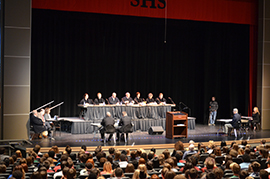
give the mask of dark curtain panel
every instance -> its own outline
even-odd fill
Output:
[[[164,43],[164,19],[160,19],[110,15],[46,10],[33,9],[32,22],[32,51],[31,74],[31,108],[33,109],[54,99],[55,103],[65,101],[61,108],[61,116],[77,116],[80,110],[77,105],[85,92],[89,93],[90,98],[95,98],[97,92],[101,92],[104,98],[108,98],[113,91],[117,92],[119,98],[123,97],[125,92],[129,91],[134,98],[136,91],[141,91],[141,96],[145,98],[150,91],[157,97],[159,92],[163,92],[165,97],[171,97],[178,105],[181,101],[190,107],[192,116],[196,117],[198,123],[205,123],[208,119],[208,105],[212,95],[215,95],[219,105],[218,118],[229,118],[232,114],[232,108],[237,107],[244,116],[248,113],[249,57],[249,26],[245,25],[177,20],[168,20],[167,33],[167,43]],[[58,110],[54,109],[51,114],[56,114]]]

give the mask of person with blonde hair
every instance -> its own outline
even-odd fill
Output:
[[[256,126],[259,122],[260,124],[260,113],[258,107],[254,107],[253,109],[252,118],[251,122],[253,127],[254,131],[256,130]]]
[[[101,175],[106,174],[112,174],[113,172],[111,163],[108,161],[104,163],[103,168],[103,172],[102,170]]]

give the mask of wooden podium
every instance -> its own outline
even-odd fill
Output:
[[[187,138],[188,120],[188,115],[187,113],[178,111],[179,112],[167,112],[166,115],[166,138],[172,139],[176,137],[183,137]]]

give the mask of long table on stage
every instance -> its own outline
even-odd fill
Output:
[[[171,107],[176,106],[174,105],[169,104],[163,105],[140,105],[136,104],[134,105],[87,105],[89,106],[82,105],[78,105],[79,107],[84,108],[87,110],[84,118],[88,121],[99,122],[105,117],[107,112],[110,112],[114,118],[116,118],[120,119],[122,116],[122,111],[126,111],[128,116],[135,120],[136,119],[154,119],[156,120],[161,119],[165,119],[166,117],[166,112],[167,112],[171,111]]]

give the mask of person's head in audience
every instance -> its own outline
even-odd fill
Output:
[[[238,155],[243,155],[244,153],[244,149],[243,148],[239,148],[238,151]]]
[[[153,174],[150,178],[151,179],[160,179],[158,175],[157,174]]]
[[[144,171],[147,175],[147,169],[145,164],[140,164],[139,166],[138,164],[138,168],[140,171]]]
[[[194,151],[194,146],[195,145],[191,144],[189,146],[189,151]]]
[[[25,174],[25,172],[22,166],[20,165],[16,165],[13,169],[13,171],[19,170],[20,171],[23,173],[23,177]]]
[[[196,166],[197,165],[197,161],[195,157],[193,156],[191,156],[187,158],[186,161],[192,163],[193,166]]]
[[[67,179],[72,179],[76,178],[76,169],[72,168],[69,168],[68,174],[67,175]]]
[[[228,169],[226,170],[230,169],[230,164],[234,162],[232,160],[228,160],[225,164],[225,169]]]
[[[67,145],[65,149],[65,151],[66,151],[68,155],[70,155],[72,151],[71,147]]]
[[[79,161],[80,159],[81,163],[86,163],[86,162],[88,159],[88,155],[86,154],[82,154],[79,156]]]
[[[241,170],[239,174],[239,179],[244,179],[249,176],[249,172],[248,174],[247,170]]]
[[[68,167],[64,167],[64,169],[62,169],[62,173],[65,179],[66,179],[69,171],[69,168]]]
[[[163,165],[165,160],[165,158],[164,154],[159,154],[158,158],[160,166],[161,165]]]
[[[229,154],[234,158],[236,158],[238,156],[238,152],[234,149],[231,149]]]
[[[134,173],[135,169],[134,170],[134,165],[132,163],[128,163],[125,169],[125,173]]]
[[[248,154],[244,154],[242,157],[243,162],[248,163],[250,163],[250,156]]]
[[[5,153],[5,148],[4,147],[0,147],[0,155],[6,154]]]
[[[115,149],[116,148],[110,147],[109,150],[108,150],[110,155],[114,155]]]
[[[179,160],[178,161],[176,157],[171,157],[172,161],[173,159],[173,164],[172,168],[177,168],[177,164]]]
[[[165,178],[166,173],[170,170],[168,168],[164,167],[161,171],[161,173],[162,179],[166,179]]]
[[[119,161],[121,153],[118,149],[116,152],[115,150],[115,156],[114,161]]]
[[[102,157],[104,157],[104,153],[102,152],[100,152],[96,154],[97,161],[99,162]]]
[[[262,145],[265,145],[266,144],[266,140],[264,139],[262,139],[261,142]]]
[[[261,153],[259,154],[263,157],[261,158],[268,158],[269,154],[269,150],[264,148],[261,148],[259,152]]]
[[[146,164],[146,167],[148,171],[154,170],[153,169],[153,162],[152,161],[148,161]]]
[[[20,171],[20,170],[16,170],[12,172],[12,177],[16,179],[24,179],[24,175],[23,172]]]
[[[238,151],[239,147],[238,144],[233,144],[232,150],[233,149],[236,151]]]
[[[30,156],[29,155],[26,159],[27,165],[30,166],[33,164],[33,158]]]
[[[121,153],[122,154],[127,155],[127,151],[126,150],[122,150]]]
[[[10,161],[9,157],[6,157],[6,159],[5,157],[3,161],[6,167],[9,167],[10,163]]]
[[[137,156],[137,155],[136,151],[131,151],[130,158],[131,156],[131,160],[135,160]]]
[[[212,160],[208,160],[206,163],[206,167],[208,171],[211,170],[213,170],[214,166],[214,162]]]
[[[97,179],[105,179],[105,177],[104,176],[101,176],[97,177]]]
[[[141,149],[137,149],[137,156],[140,157],[142,153],[142,150]]]
[[[31,174],[30,179],[42,179],[41,174],[40,176],[40,172],[36,171],[35,171]]]
[[[127,156],[123,154],[120,154],[119,161],[123,161],[121,162],[126,161],[127,161]]]
[[[250,152],[249,156],[250,154],[250,159],[256,159],[256,156],[254,152]]]
[[[215,175],[216,179],[222,179],[224,174],[223,170],[220,168],[215,168],[213,171],[213,172]]]
[[[145,164],[146,162],[144,158],[140,158],[138,162],[139,166],[141,164]]]
[[[107,161],[108,160],[104,157],[102,157],[99,162],[100,163],[100,167],[104,167],[103,166]],[[109,161],[109,163],[110,163],[110,162]]]
[[[62,171],[66,166],[67,168],[67,161],[62,161],[60,166],[61,168]]]
[[[82,145],[81,148],[81,150],[82,148],[85,152],[87,149],[86,145]]]
[[[26,163],[22,163],[21,165],[24,171],[24,172],[28,172],[28,167]]]
[[[52,146],[53,151],[54,149],[55,154],[59,154],[60,153],[59,150],[58,146]]]
[[[214,150],[214,154],[217,156],[221,156],[221,148],[219,147],[215,147]]]
[[[215,173],[213,172],[208,172],[206,175],[206,179],[216,179]]]
[[[174,178],[176,174],[174,174],[176,173],[171,170],[170,170],[167,172],[166,173],[164,177],[166,179],[170,179]]]
[[[126,151],[126,155],[129,156],[130,156],[130,149],[128,148],[124,151]]]
[[[197,179],[198,175],[198,171],[194,168],[190,169],[186,171],[187,175],[186,176],[185,174],[186,178],[193,179]]]
[[[175,156],[177,160],[178,163],[183,157],[183,152],[181,151],[177,151],[175,155]]]
[[[150,151],[148,155],[148,159],[151,160],[153,159],[155,154],[153,153],[155,152]]]
[[[146,162],[147,160],[148,162],[148,156],[146,152],[144,152],[141,154],[141,158],[144,158]]]
[[[17,155],[15,154],[10,157],[12,157],[14,162],[17,162]]]
[[[0,166],[0,173],[5,173],[6,171],[6,165],[2,164]]]
[[[114,173],[115,177],[119,178],[123,177],[123,170],[119,167],[115,169]]]
[[[97,179],[97,175],[94,173],[89,173],[88,179]]]
[[[107,161],[108,161],[112,164],[113,163],[113,159],[112,155],[108,155],[107,157]]]
[[[102,151],[102,147],[101,146],[97,146],[97,147],[94,152],[95,154],[96,155]]]
[[[227,145],[226,141],[222,140],[224,141],[221,141],[220,147],[223,148],[224,146],[228,146]]]
[[[61,155],[61,159],[59,160],[63,161],[67,161],[68,160],[68,156],[66,155]]]
[[[250,150],[249,148],[245,148],[244,153],[245,151],[245,154],[249,155],[251,151]]]
[[[46,167],[47,171],[50,167],[50,162],[47,160],[46,159],[43,163],[43,165]]]
[[[139,169],[136,169],[132,177],[132,179],[139,179],[140,171]]]
[[[100,170],[97,168],[92,168],[90,171],[90,173],[95,173],[98,178],[100,175]]]
[[[166,159],[170,158],[170,153],[168,149],[164,150],[163,152],[165,159],[166,161]]]
[[[209,167],[211,167],[212,164],[214,168],[215,164],[215,159],[211,157],[207,157],[205,160],[204,164],[205,164],[207,168],[207,165],[209,165]],[[211,163],[208,162],[211,161]],[[208,164],[207,164],[207,163],[208,163]],[[209,169],[210,169],[210,168],[209,168]]]
[[[233,145],[237,143],[236,142],[232,142],[230,148],[233,148]]]
[[[52,150],[51,149],[48,153],[49,157],[54,158],[55,156],[55,152]]]
[[[20,150],[17,150],[16,152],[17,158],[22,158],[22,154]]]
[[[266,170],[262,169],[260,171],[260,179],[268,179],[269,175],[269,174]]]
[[[213,153],[208,156],[212,158],[215,159],[216,155],[215,157],[215,153],[214,155]]]
[[[136,160],[132,160],[132,163],[135,169],[139,168],[138,167],[138,161]]]
[[[255,173],[259,172],[261,166],[260,163],[259,163],[255,161],[255,163],[254,161],[251,165],[251,167],[254,173],[255,171]]]
[[[155,155],[156,152],[156,149],[155,148],[151,148],[150,150],[152,153],[153,151]]]
[[[90,171],[93,167],[92,163],[86,163],[85,166],[86,171],[89,173],[90,173]]]
[[[188,179],[183,175],[179,174],[177,175],[172,179]]]
[[[189,162],[187,162],[184,167],[183,169],[183,173],[185,173],[186,170],[193,168],[193,164]]]
[[[246,146],[248,144],[247,140],[242,140],[241,145]]]
[[[164,163],[163,169],[165,167],[169,169],[170,171],[172,168],[172,166],[168,163]]]
[[[13,157],[9,157],[9,164],[14,164],[14,161]]]
[[[230,167],[233,172],[234,176],[235,176],[239,177],[239,173],[241,170],[240,166],[238,165],[240,164],[238,164],[234,162],[230,164]]]
[[[184,150],[184,146],[182,142],[181,141],[177,141],[174,146],[175,150],[179,150],[183,151]]]
[[[74,166],[74,162],[70,159],[68,159],[67,162],[67,167],[72,168]]]
[[[223,154],[227,154],[228,152],[228,148],[229,150],[228,146],[223,146],[222,148],[222,152]]]

